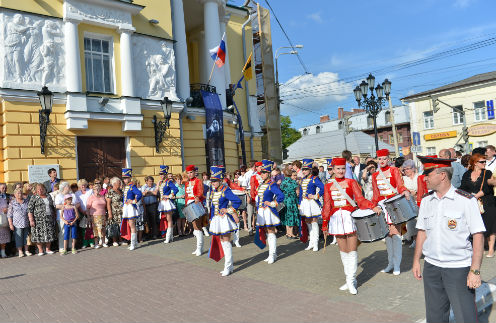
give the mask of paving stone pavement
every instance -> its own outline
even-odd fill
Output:
[[[14,257],[0,260],[0,322],[204,322],[417,322],[425,317],[422,283],[415,280],[410,272],[413,250],[404,245],[404,258],[401,276],[380,273],[387,260],[384,242],[362,244],[359,248],[358,295],[354,296],[337,289],[344,283],[344,276],[337,246],[331,244],[317,252],[303,250],[305,246],[300,241],[278,237],[278,260],[270,266],[262,260],[267,257],[267,249],[261,250],[252,243],[253,238],[242,232],[242,248],[233,248],[235,272],[227,277],[221,277],[219,273],[223,268],[223,260],[217,263],[207,257],[207,253],[200,257],[191,256],[196,241],[191,237],[178,239],[167,245],[158,240],[142,243],[139,248],[132,252],[123,247],[114,247],[99,249],[84,249],[75,255],[58,256],[60,254],[20,258]],[[483,280],[488,280],[496,276],[495,259],[485,259],[482,269]],[[205,238],[206,247],[211,238]]]

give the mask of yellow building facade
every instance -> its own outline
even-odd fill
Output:
[[[410,108],[412,134],[417,131],[420,135],[420,142],[421,150],[416,154],[423,155],[431,155],[438,154],[441,149],[448,148],[454,148],[465,153],[465,142],[463,134],[464,120],[467,127],[469,150],[478,147],[484,147],[488,145],[496,145],[496,121],[494,113],[494,103],[496,99],[496,72],[492,72],[478,75],[434,89],[406,97],[401,100],[408,103]],[[463,116],[460,111],[464,112]]]
[[[0,109],[1,130],[0,181],[10,183],[30,180],[28,168],[33,165],[59,165],[60,177],[72,183],[81,177],[91,181],[96,176],[114,176],[120,173],[120,168],[132,167],[134,176],[143,183],[144,176],[158,176],[159,165],[169,165],[172,173],[180,173],[188,163],[197,165],[200,171],[207,171],[205,140],[205,110],[201,103],[191,102],[190,83],[208,83],[200,72],[208,62],[204,56],[206,48],[205,33],[200,26],[188,26],[188,12],[208,5],[211,13],[213,6],[196,1],[180,0],[163,1],[145,0],[128,1],[124,0],[32,0],[22,1],[0,0],[2,34],[0,44],[2,71],[0,75],[0,95],[2,99]],[[241,35],[242,22],[250,16],[245,9],[227,6],[223,1],[213,1],[219,13],[224,15],[218,26],[225,25],[229,64],[214,72],[233,75],[233,79],[240,77],[246,51],[251,50],[251,32],[246,33],[248,48],[243,50]],[[235,98],[244,126],[248,160],[262,158],[260,137],[251,126],[255,118],[250,119],[250,95],[255,97],[255,84],[251,80],[246,95],[245,88],[236,92]],[[242,155],[235,116],[226,109],[224,113],[225,160],[228,171],[238,169]],[[45,154],[40,153],[40,103],[37,93],[44,85],[55,94],[45,141]],[[173,103],[170,121],[161,143],[156,147],[153,119],[164,120],[161,102],[166,97]],[[227,101],[225,90],[219,90],[225,109]],[[223,89],[235,81],[227,80]]]

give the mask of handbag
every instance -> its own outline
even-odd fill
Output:
[[[107,225],[106,230],[107,237],[116,237],[120,235],[120,227],[118,223],[112,223],[114,224]]]
[[[9,225],[8,219],[6,214],[4,213],[0,213],[0,227],[8,227]]]
[[[480,213],[483,214],[485,211],[483,203],[480,197],[479,199],[478,197],[477,201]],[[486,170],[484,170],[483,177],[480,189],[479,191],[482,191],[483,186],[485,178]]]

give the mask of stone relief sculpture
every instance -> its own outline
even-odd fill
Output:
[[[39,89],[44,85],[52,85],[53,90],[59,90],[64,88],[64,56],[62,22],[58,20],[45,18],[33,15],[7,12],[1,13],[3,46],[0,58],[3,60],[3,72],[2,87],[8,87],[30,89]]]
[[[154,38],[140,35],[133,35],[133,59],[135,66],[136,89],[139,96],[146,99],[162,99],[165,95],[172,99],[177,99],[175,77],[175,61],[174,54],[171,42],[158,40]]]

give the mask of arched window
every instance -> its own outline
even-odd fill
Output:
[[[319,126],[316,127],[316,132],[317,134],[321,132],[321,127]]]
[[[308,129],[304,128],[306,129],[303,129],[303,135],[308,135]]]

